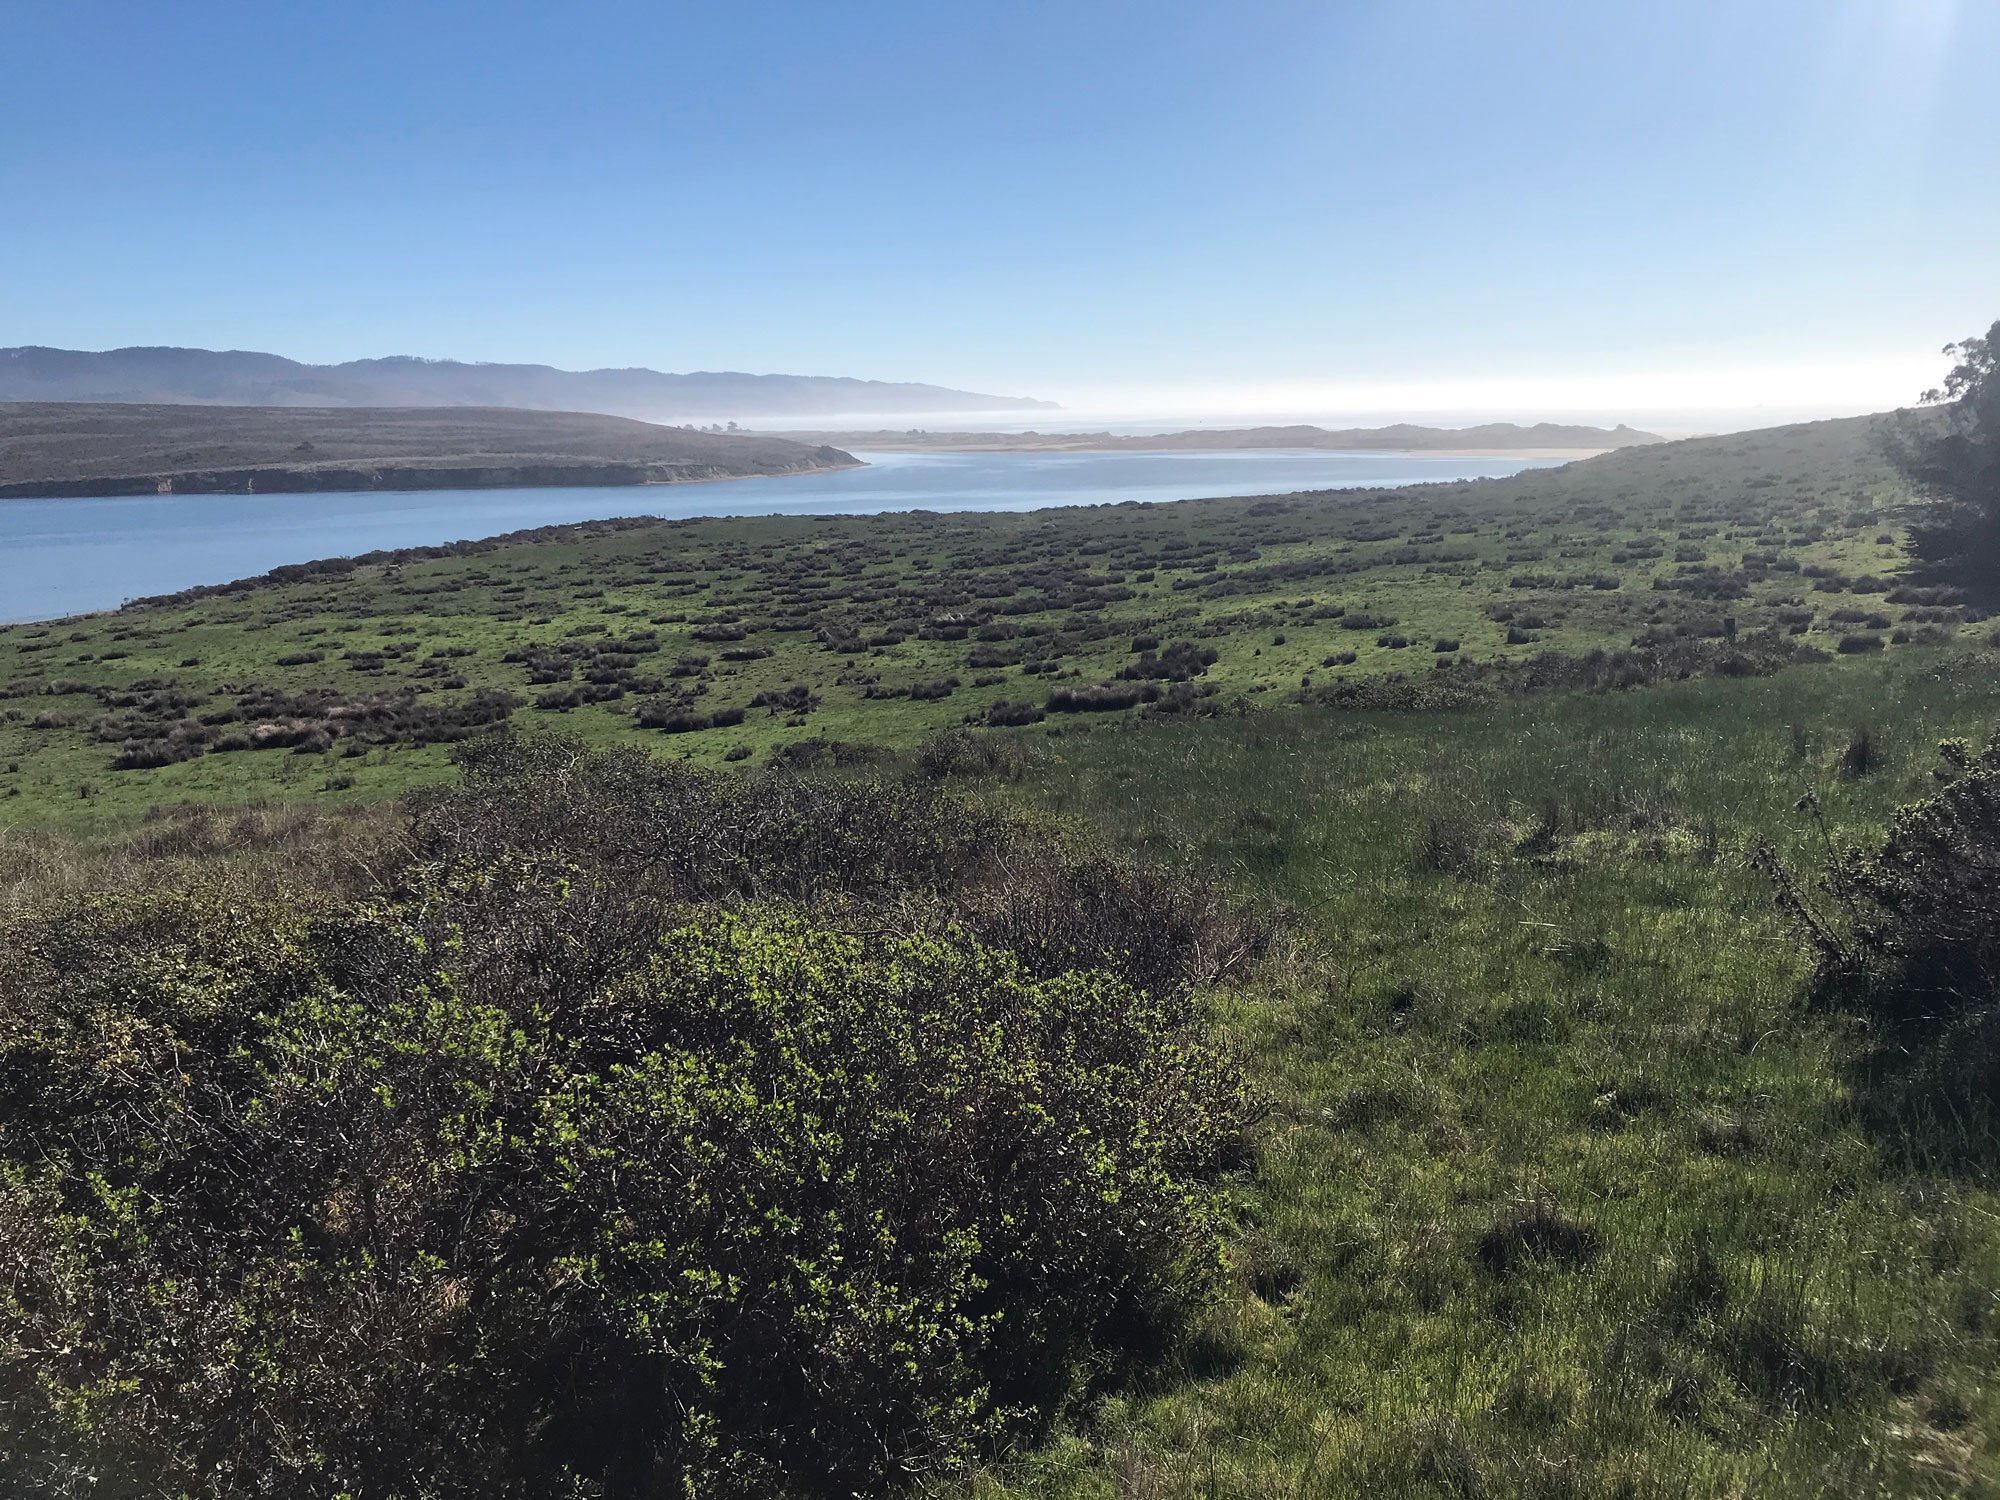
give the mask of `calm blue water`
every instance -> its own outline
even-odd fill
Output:
[[[1391,485],[1507,475],[1555,460],[1263,450],[1242,452],[929,454],[861,453],[869,467],[812,475],[679,486],[341,493],[276,496],[192,496],[0,501],[0,622],[43,619],[116,607],[126,600],[259,574],[279,565],[403,546],[433,545],[551,524],[642,514],[671,518],[763,514],[861,514],[910,509],[1016,511],[1057,506]]]

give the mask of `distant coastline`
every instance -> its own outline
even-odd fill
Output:
[[[1272,445],[1220,444],[1207,448],[1196,445],[1154,446],[1141,441],[1102,443],[1051,441],[1043,443],[985,443],[941,444],[889,438],[878,440],[868,434],[846,434],[856,449],[881,453],[909,452],[964,453],[1104,452],[1163,453],[1194,452],[1277,452],[1284,451],[1382,456],[1477,458],[1527,458],[1575,461],[1617,450],[1605,447],[1560,447],[1532,448],[1483,446],[1404,448],[1382,447],[1339,448]]]
[[[1666,441],[1660,435],[1623,426],[1604,428],[1552,423],[1492,423],[1466,428],[1436,428],[1404,423],[1375,428],[1329,429],[1306,425],[1195,429],[1139,435],[1099,432],[995,432],[904,430],[777,430],[767,435],[795,442],[883,452],[1160,452],[1286,450],[1376,454],[1399,453],[1470,457],[1521,457],[1577,459],[1623,448]]]

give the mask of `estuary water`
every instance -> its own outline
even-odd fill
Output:
[[[1495,456],[1254,450],[1195,452],[856,453],[868,466],[818,474],[664,486],[0,500],[0,624],[114,609],[126,600],[252,576],[280,565],[391,548],[442,544],[546,525],[633,515],[671,517],[782,514],[865,514],[892,511],[1022,511],[1047,507],[1411,484],[1507,475],[1561,461]]]

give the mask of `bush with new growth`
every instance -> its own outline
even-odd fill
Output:
[[[14,921],[0,941],[0,1490],[18,1494],[841,1495],[919,1481],[959,1463],[1011,1424],[1045,1418],[1091,1369],[1166,1342],[1220,1267],[1219,1173],[1239,1155],[1252,1110],[1238,1070],[1210,1040],[1190,983],[1235,962],[1255,933],[1195,882],[1087,857],[934,786],[712,775],[558,741],[468,751],[468,785],[427,798],[412,833],[413,861],[374,899],[312,911],[197,893],[79,900]]]

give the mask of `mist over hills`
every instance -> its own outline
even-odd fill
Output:
[[[1054,402],[957,390],[935,385],[835,377],[731,372],[668,373],[643,368],[567,371],[544,365],[475,363],[396,356],[317,366],[262,352],[163,347],[131,347],[99,352],[23,346],[0,349],[0,401],[339,407],[494,407],[598,413],[658,422],[1056,409]]]

